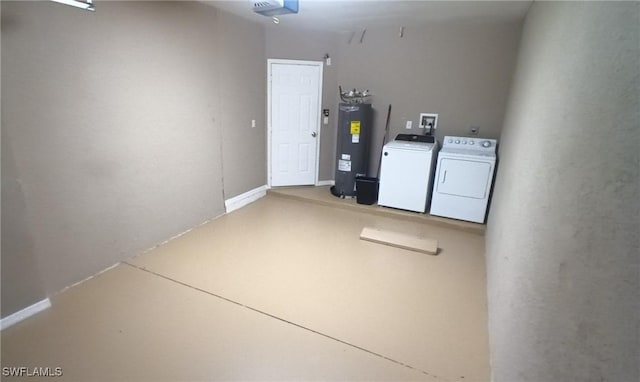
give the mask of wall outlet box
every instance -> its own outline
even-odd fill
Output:
[[[432,113],[420,113],[419,120],[419,128],[428,128],[434,131],[437,127],[438,118],[438,114]]]
[[[406,129],[411,129],[412,127],[412,122],[413,121],[409,120],[407,121],[406,122]]]

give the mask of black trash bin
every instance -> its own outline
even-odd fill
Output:
[[[358,204],[371,205],[377,202],[379,182],[377,178],[360,176],[356,176],[356,200]]]

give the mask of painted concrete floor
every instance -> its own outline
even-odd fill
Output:
[[[2,366],[62,367],[63,380],[84,381],[135,381],[288,380],[489,381],[484,236],[475,233],[393,217],[342,209],[269,195],[255,203],[213,221],[53,297],[51,309],[2,331]],[[365,226],[421,235],[439,240],[440,251],[436,257],[358,240],[358,236]]]
[[[317,204],[336,207],[343,209],[355,211],[365,212],[381,216],[397,218],[426,224],[442,226],[480,234],[484,234],[486,225],[481,224],[445,218],[424,213],[418,213],[397,209],[379,206],[376,204],[370,205],[358,204],[356,198],[346,198],[342,199],[334,196],[330,193],[330,186],[293,186],[291,187],[283,187],[273,188],[267,191],[269,194],[296,200],[307,201],[311,201]]]

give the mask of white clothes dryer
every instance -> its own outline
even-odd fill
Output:
[[[439,153],[433,190],[430,213],[434,215],[479,223],[484,223],[495,170],[497,141],[493,139],[445,136],[442,148]]]

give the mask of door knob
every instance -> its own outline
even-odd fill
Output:
[[[317,135],[317,133],[316,132],[312,132],[311,135],[311,136],[315,138]]]

